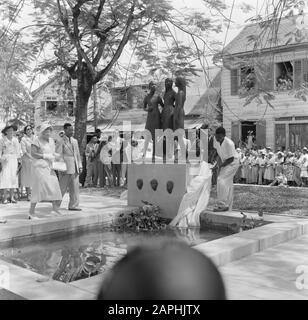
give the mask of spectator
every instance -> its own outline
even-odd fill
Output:
[[[0,173],[0,189],[4,189],[3,196],[3,203],[6,204],[10,202],[15,203],[17,202],[14,197],[15,190],[19,188],[18,177],[18,162],[21,157],[21,150],[20,145],[18,139],[13,135],[17,130],[16,126],[11,125],[6,127],[1,131],[4,136],[0,141],[0,158],[2,169]]]
[[[301,175],[300,175],[302,182],[302,186],[306,187],[307,186],[308,176],[308,161],[306,157],[304,157],[301,164]]]
[[[103,136],[101,139],[101,143],[100,148],[101,146],[100,157],[100,161],[102,162],[104,171],[107,177],[108,181],[108,185],[110,188],[113,184],[112,173],[112,165],[111,167],[112,159],[112,148],[109,142],[110,140],[107,136]]]
[[[97,141],[98,141],[97,137],[95,134],[91,139],[89,143],[87,144],[85,152],[86,158],[87,174],[86,176],[85,187],[93,187],[94,185],[94,180],[96,172],[94,171],[97,169],[94,163],[96,151],[98,147]]]
[[[275,161],[274,154],[271,152],[268,153],[268,154],[266,163],[265,168],[264,176],[265,184],[269,184],[273,182],[275,178]]]
[[[31,188],[33,179],[32,170],[32,163],[33,159],[31,155],[31,147],[34,137],[33,127],[31,125],[27,125],[24,129],[24,136],[21,141],[22,158],[21,171],[21,187],[25,187],[26,189],[27,200],[30,201]]]
[[[95,134],[96,135],[98,140],[97,144],[98,144],[97,150],[95,155],[93,163],[94,169],[94,174],[93,183],[94,187],[98,187],[98,182],[100,187],[104,187],[106,183],[106,177],[105,173],[104,166],[100,159],[100,153],[103,146],[103,141],[101,141],[101,135],[102,133],[100,129],[96,129]]]

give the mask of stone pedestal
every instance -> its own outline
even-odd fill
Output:
[[[186,191],[187,175],[186,164],[132,164],[128,166],[128,205],[133,206],[143,206],[142,200],[146,201],[155,205],[158,205],[161,209],[161,216],[165,218],[169,218],[173,219],[177,214],[181,201]]]

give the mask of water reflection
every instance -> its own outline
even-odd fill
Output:
[[[58,281],[67,282],[75,281],[99,274],[105,273],[133,247],[137,245],[148,241],[169,239],[176,238],[181,241],[184,241],[190,245],[195,245],[200,243],[217,239],[229,234],[230,233],[210,230],[201,230],[198,228],[190,228],[188,229],[169,229],[161,231],[145,232],[124,232],[96,231],[76,236],[68,236],[62,239],[44,241],[24,246],[15,247],[1,252],[3,258],[15,264],[51,278]]]

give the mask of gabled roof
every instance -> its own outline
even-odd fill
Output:
[[[57,75],[50,78],[50,79],[45,82],[40,86],[38,88],[31,92],[31,94],[33,98],[40,92],[46,88],[51,84],[56,81],[59,77],[59,75]]]
[[[203,84],[203,86],[196,87],[200,93],[193,96],[188,96],[185,105],[185,112],[186,116],[191,116],[204,115],[206,112],[206,108],[212,108],[216,106],[218,102],[220,97],[221,83],[221,69],[217,67],[210,68],[207,73],[208,77],[211,82],[209,85]]]
[[[223,55],[232,55],[254,51],[252,50],[257,49],[272,49],[276,47],[287,46],[291,46],[299,43],[295,41],[294,36],[290,42],[289,39],[291,38],[290,33],[295,33],[298,23],[300,23],[304,16],[297,15],[297,16],[281,18],[279,25],[277,36],[273,35],[273,28],[269,27],[264,33],[260,42],[259,47],[254,49],[255,41],[251,41],[251,38],[260,34],[262,29],[259,23],[251,24],[247,26],[227,45],[223,51]],[[308,36],[301,44],[308,44]],[[276,39],[278,41],[275,43]]]

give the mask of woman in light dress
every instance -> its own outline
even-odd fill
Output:
[[[254,151],[251,163],[252,168],[251,169],[251,183],[253,184],[257,184],[258,182],[259,171],[258,154],[256,151]]]
[[[3,202],[5,204],[9,203],[9,198],[11,203],[15,203],[17,202],[14,198],[14,194],[15,190],[19,188],[18,181],[18,161],[21,156],[21,150],[20,145],[18,139],[14,135],[14,131],[16,131],[14,126],[6,126],[2,131],[4,137],[0,141],[0,158],[2,169],[0,175],[0,189],[4,189]]]
[[[294,160],[294,164],[293,179],[297,186],[301,186],[302,185],[301,176],[300,178],[301,172],[301,156],[300,152],[296,151],[295,153]]]
[[[285,160],[285,162],[283,166],[283,172],[285,176],[286,176],[288,181],[288,185],[293,185],[294,181],[294,157],[293,153],[290,152],[289,151]]]
[[[243,153],[241,154],[240,163],[241,176],[241,181],[244,183],[246,183],[247,178],[246,173],[247,175],[247,170],[246,165],[247,159],[245,154]]]
[[[267,157],[267,160],[264,175],[264,179],[266,184],[269,184],[273,182],[275,178],[275,158],[273,153],[271,152],[270,152]]]
[[[275,162],[275,176],[276,176],[283,173],[284,154],[283,153],[279,151],[277,154],[277,156]]]
[[[50,124],[42,124],[40,128],[38,137],[34,138],[31,147],[31,155],[33,158],[33,164],[32,168],[33,176],[31,204],[29,215],[29,219],[38,219],[35,215],[35,209],[38,202],[52,202],[53,210],[56,214],[60,214],[58,207],[58,202],[62,200],[62,196],[58,180],[54,170],[52,170],[52,162],[59,159],[59,155],[55,153],[55,143],[51,137],[52,128]]]
[[[102,148],[100,152],[100,160],[103,164],[104,166],[104,170],[108,180],[108,184],[110,188],[111,187],[113,186],[112,166],[112,146],[109,140],[108,136],[104,136],[101,138]]]
[[[307,186],[308,176],[308,161],[306,157],[304,157],[301,164],[301,172],[300,176],[302,181],[302,185],[303,187]]]
[[[27,125],[24,129],[24,135],[21,141],[22,158],[21,177],[21,187],[25,187],[26,189],[27,197],[28,201],[30,201],[30,197],[32,181],[33,180],[32,171],[32,161],[33,159],[31,155],[31,146],[34,138],[34,134],[33,129],[31,125]]]
[[[264,175],[266,163],[267,159],[266,161],[265,153],[262,151],[261,151],[256,161],[257,161],[258,173],[258,185],[263,185],[264,179]]]

